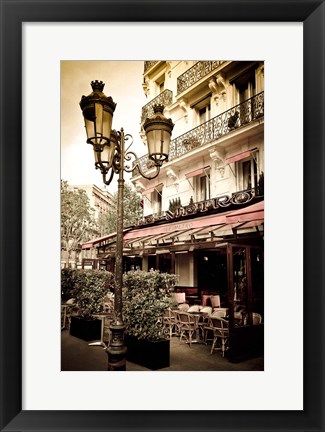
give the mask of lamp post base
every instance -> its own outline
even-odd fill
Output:
[[[126,357],[127,349],[124,343],[124,334],[125,326],[120,324],[112,323],[110,327],[111,335],[111,341],[109,346],[106,351],[108,356],[108,371],[126,371]]]

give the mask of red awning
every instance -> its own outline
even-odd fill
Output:
[[[264,221],[264,201],[261,201],[261,202],[254,204],[243,209],[240,209],[233,212],[230,213],[232,214],[227,215],[227,223],[236,223],[252,221]]]
[[[151,187],[153,188],[149,188],[143,191],[142,190],[142,195],[147,195],[151,193],[155,190],[155,187]]]
[[[142,190],[142,195],[147,195],[155,191],[156,189],[157,191],[159,187],[160,189],[163,184],[161,183],[159,184],[154,186],[143,191]]]
[[[225,159],[228,164],[233,163],[246,158],[250,156],[252,152],[256,150],[256,148],[255,148],[237,154],[231,157]]]
[[[94,245],[102,242],[113,238],[116,237],[116,232],[104,236],[91,240],[83,244],[82,245],[82,249],[89,249],[93,247]],[[126,229],[122,232],[126,233],[125,232],[129,231],[129,229]]]
[[[209,166],[205,166],[207,167],[200,168],[191,172],[185,174],[185,176],[187,179],[190,178],[203,174],[204,174],[206,169],[210,168]]]
[[[238,210],[228,211],[218,214],[200,217],[188,220],[180,220],[146,228],[130,229],[125,229],[123,240],[131,242],[141,238],[141,241],[159,239],[164,233],[172,237],[175,235],[187,234],[204,233],[208,230],[228,230],[236,227],[232,224],[245,224],[245,228],[261,225],[264,221],[264,201],[257,203]],[[117,233],[113,233],[106,236],[95,239],[82,245],[82,249],[88,249],[99,243],[115,237]]]
[[[162,225],[139,229],[132,230],[125,234],[124,240],[128,240],[148,236],[169,233],[197,228],[202,228],[212,226],[257,220],[264,221],[264,200],[262,202],[249,206],[243,209],[225,212],[224,213],[201,217],[196,218],[189,220],[166,223]]]

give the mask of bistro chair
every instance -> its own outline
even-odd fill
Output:
[[[180,342],[184,336],[188,342],[191,348],[193,337],[197,330],[195,317],[190,314],[186,312],[179,312],[178,315],[178,323],[180,335],[180,340],[179,338]]]
[[[208,340],[213,342],[213,328],[212,324],[210,320],[210,317],[218,317],[222,318],[226,317],[227,311],[226,313],[226,309],[222,309],[220,310],[215,310],[208,316],[203,325],[201,328],[203,342],[207,345]],[[210,333],[211,337],[209,339],[209,335]]]
[[[253,312],[252,315],[252,324],[254,325],[258,325],[262,323],[262,316],[258,313]],[[243,325],[247,325],[248,323],[248,315],[245,315],[244,319],[243,320]]]
[[[198,321],[198,325],[202,339],[203,341],[204,339],[205,333],[204,329],[208,322],[208,319],[211,314],[213,309],[212,308],[211,306],[204,306],[200,307],[200,316]]]
[[[202,306],[208,306],[210,304],[211,300],[211,295],[203,294],[202,297]]]
[[[210,299],[212,307],[215,308],[219,308],[221,306],[220,295],[211,295]]]
[[[189,304],[185,303],[181,303],[183,304],[180,304],[177,306],[178,310],[182,311],[187,312],[190,307]]]
[[[76,299],[72,298],[65,303],[61,305],[61,330],[65,329],[70,330],[71,316],[73,313],[73,311],[78,309],[77,305],[75,304],[75,300]]]
[[[224,355],[229,337],[229,326],[228,321],[222,318],[218,317],[210,317],[210,321],[211,327],[213,331],[213,340],[212,344],[211,353],[212,354],[215,349],[220,349],[217,345],[218,341],[222,342],[221,343],[221,348],[223,358],[225,356]]]
[[[177,304],[181,304],[186,303],[186,296],[184,292],[182,293],[173,293],[173,297],[175,301]]]
[[[262,323],[262,316],[258,313],[253,312],[252,314],[253,324],[254,325],[258,325]]]
[[[226,317],[227,313],[226,309],[222,309],[220,310],[214,310],[211,315],[213,317],[217,317],[222,318]]]
[[[171,309],[166,309],[163,316],[163,324],[165,331],[169,332],[168,333],[170,338],[174,335],[176,335],[176,316]]]

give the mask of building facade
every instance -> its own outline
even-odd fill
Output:
[[[104,188],[100,188],[92,183],[87,185],[74,185],[69,187],[73,188],[82,189],[86,192],[91,208],[93,208],[95,212],[94,215],[97,221],[99,216],[105,214],[115,206],[112,194]]]
[[[144,270],[157,269],[178,274],[178,290],[190,289],[200,297],[205,293],[220,295],[222,304],[228,309],[233,343],[233,355],[239,357],[244,348],[238,341],[245,339],[246,349],[252,352],[257,346],[261,347],[263,337],[261,326],[253,326],[253,314],[258,313],[264,318],[264,93],[264,63],[260,61],[150,61],[144,63],[143,88],[148,100],[141,113],[141,125],[152,114],[154,105],[161,104],[165,106],[164,116],[172,118],[174,126],[168,161],[163,164],[158,177],[150,181],[143,178],[137,170],[133,171],[132,181],[136,189],[143,197],[144,218],[137,227],[126,230],[124,237],[125,270],[140,268]],[[114,237],[109,236],[89,242],[85,247],[97,247],[98,257],[113,259],[115,246]],[[140,160],[141,170],[149,176],[154,170],[146,154]],[[236,325],[236,315],[241,310],[246,317],[241,326]],[[141,135],[144,140],[146,135],[141,129]]]

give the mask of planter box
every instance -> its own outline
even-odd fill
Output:
[[[101,320],[86,320],[82,318],[78,317],[71,317],[70,331],[70,335],[77,337],[86,341],[99,340],[101,339]]]
[[[230,334],[230,343],[229,358],[230,362],[236,363],[264,355],[264,324],[255,325],[238,327],[233,328]]]
[[[135,337],[131,336],[126,336],[125,341],[127,348],[127,360],[145,367],[152,370],[155,370],[168,367],[170,366],[170,341],[169,339],[157,341],[151,341],[139,339]]]

